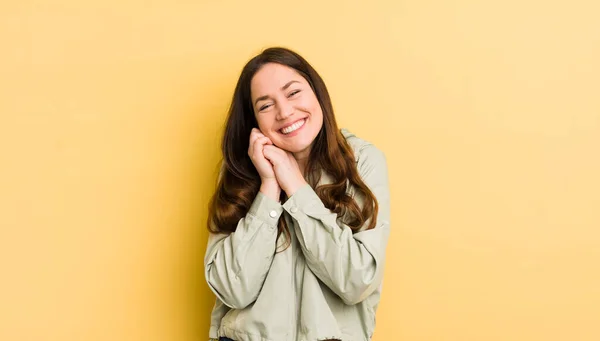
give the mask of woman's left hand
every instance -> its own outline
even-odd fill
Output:
[[[271,162],[279,185],[286,193],[288,197],[292,196],[298,189],[307,183],[300,170],[297,162],[292,153],[288,152],[273,145],[265,145],[263,151],[264,157]]]

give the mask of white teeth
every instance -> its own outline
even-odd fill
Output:
[[[284,134],[288,134],[298,129],[304,125],[305,121],[305,119],[302,120],[297,122],[288,127],[281,129],[281,132]]]

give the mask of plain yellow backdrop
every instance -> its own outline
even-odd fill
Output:
[[[206,340],[213,297],[202,276],[207,233],[204,225],[219,155],[219,139],[235,82],[244,62],[265,47],[279,44],[299,51],[321,73],[329,88],[340,125],[377,144],[388,156],[393,205],[392,233],[374,341],[559,340],[600,340],[600,108],[600,6],[597,1],[486,1],[482,0],[424,1],[83,1],[3,1],[0,5],[0,341]]]

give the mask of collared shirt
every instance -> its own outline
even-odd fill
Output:
[[[206,280],[217,298],[211,316],[210,338],[227,337],[237,341],[311,341],[335,339],[346,341],[367,341],[371,339],[375,325],[375,314],[380,298],[386,249],[390,226],[390,201],[387,164],[384,154],[372,144],[355,136],[343,128],[342,133],[353,150],[359,175],[376,197],[379,207],[375,228],[367,230],[370,219],[355,233],[333,212],[326,207],[310,185],[303,186],[282,204],[275,201],[259,192],[245,217],[240,220],[234,233],[226,234],[210,234],[204,262]],[[290,246],[281,252],[277,252],[286,244],[284,234],[277,238],[277,221],[283,215],[291,234]],[[318,185],[331,183],[331,178],[324,172]],[[360,196],[353,197],[362,206],[364,201]],[[353,196],[354,191],[350,186],[348,193]]]

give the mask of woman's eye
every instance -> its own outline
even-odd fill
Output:
[[[261,106],[259,109],[259,111],[262,111],[270,107],[271,105],[272,104],[268,104]]]
[[[291,92],[288,96],[289,97],[291,97],[299,93],[301,90],[295,90]]]

